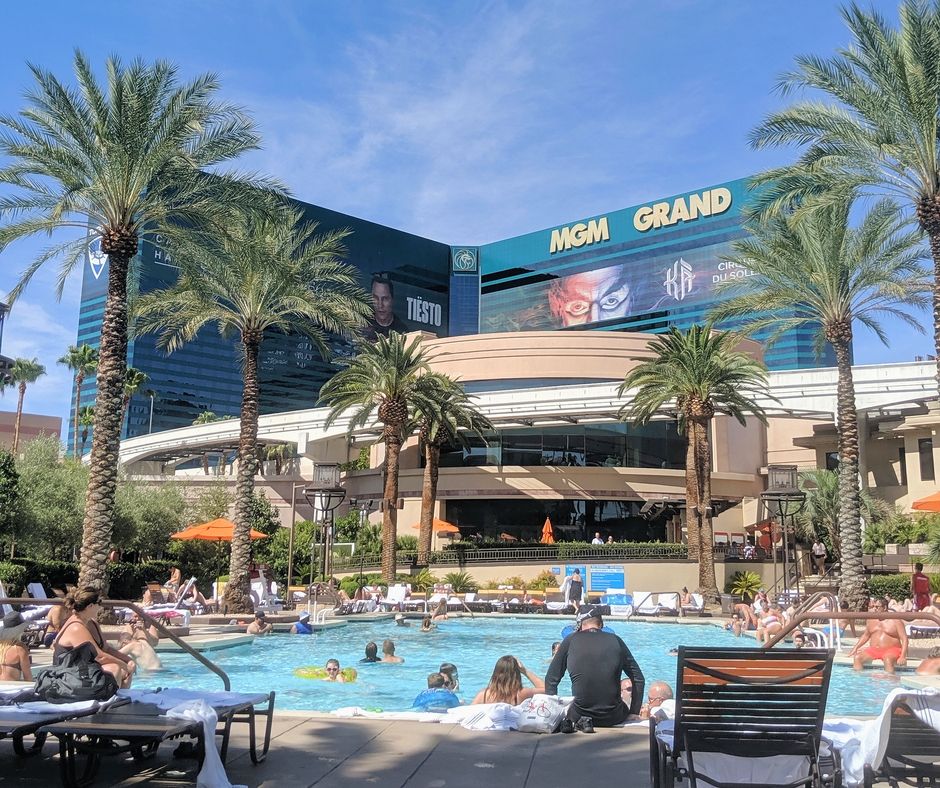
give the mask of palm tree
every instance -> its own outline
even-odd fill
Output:
[[[85,406],[80,409],[78,422],[82,429],[81,430],[80,454],[75,458],[79,459],[84,456],[85,448],[89,433],[89,429],[94,426],[95,406]]]
[[[136,60],[126,67],[116,56],[106,60],[107,84],[102,86],[84,55],[77,51],[73,62],[77,86],[62,83],[51,73],[35,65],[30,66],[35,83],[19,116],[1,116],[0,154],[6,162],[0,169],[0,182],[14,188],[0,203],[0,251],[19,238],[71,231],[75,236],[44,249],[26,269],[9,296],[15,302],[38,269],[51,259],[59,259],[58,294],[63,290],[70,272],[97,243],[108,261],[107,290],[101,326],[94,433],[84,519],[79,584],[106,590],[105,562],[111,541],[127,350],[129,269],[145,230],[153,241],[172,246],[182,235],[211,231],[232,204],[272,199],[260,187],[274,187],[270,182],[222,172],[219,165],[259,145],[253,123],[239,108],[217,101],[218,79],[209,73],[183,85],[174,65]]]
[[[78,435],[81,388],[86,377],[96,372],[99,361],[99,351],[86,344],[76,346],[70,346],[66,354],[59,358],[57,363],[67,366],[74,374],[74,387],[75,391],[73,444],[72,451],[73,457],[79,457],[78,450]]]
[[[368,423],[374,413],[383,427],[382,437],[385,445],[385,480],[382,507],[382,575],[385,582],[394,582],[396,566],[397,504],[399,485],[399,455],[408,427],[414,423],[413,414],[429,411],[428,394],[420,382],[421,376],[430,372],[426,355],[421,347],[420,338],[409,339],[397,332],[390,332],[388,337],[378,336],[375,341],[361,344],[356,355],[322,387],[319,399],[331,408],[326,421],[327,427],[348,409],[354,409],[349,421],[349,431]]]
[[[623,405],[618,414],[621,419],[643,425],[674,402],[679,431],[687,436],[686,489],[686,519],[690,555],[698,560],[700,593],[716,596],[718,592],[715,576],[711,516],[711,451],[709,433],[714,416],[719,413],[733,417],[743,425],[749,413],[765,424],[765,413],[755,398],[767,395],[767,371],[763,364],[737,349],[739,338],[729,333],[714,331],[710,325],[693,325],[686,333],[673,326],[667,334],[657,337],[648,345],[655,358],[640,363],[627,373],[618,390],[618,397],[632,392],[632,400]]]
[[[238,336],[242,356],[243,390],[240,413],[239,459],[229,583],[225,593],[229,610],[250,613],[249,581],[251,508],[258,457],[257,446],[259,403],[258,358],[266,332],[293,332],[308,337],[325,358],[329,358],[328,335],[352,335],[372,312],[365,292],[358,286],[358,270],[339,261],[344,251],[342,241],[347,231],[317,234],[315,225],[300,224],[300,213],[286,210],[278,217],[234,213],[225,232],[201,243],[182,243],[178,251],[184,261],[178,282],[170,288],[141,296],[135,309],[140,332],[159,332],[158,344],[171,352],[194,339],[205,325],[215,323],[222,334]]]
[[[873,330],[882,341],[887,342],[878,319],[884,315],[895,316],[920,331],[920,325],[901,306],[924,307],[928,302],[929,280],[919,261],[924,255],[917,231],[906,231],[898,207],[888,199],[877,202],[854,230],[848,222],[853,200],[846,196],[840,201],[794,215],[778,215],[754,224],[749,238],[735,243],[728,260],[752,270],[755,275],[735,280],[719,290],[730,298],[715,308],[710,316],[716,320],[734,318],[752,330],[771,329],[770,342],[789,329],[806,326],[815,332],[817,349],[829,342],[835,354],[837,367],[837,421],[840,488],[841,595],[857,610],[866,608],[867,596],[862,559],[858,470],[859,440],[852,369],[852,340],[855,321]]]
[[[133,367],[127,367],[125,371],[125,380],[123,394],[122,424],[126,421],[130,403],[134,395],[140,392],[144,384],[149,380],[149,376],[140,370]]]
[[[27,385],[33,383],[46,373],[45,367],[39,363],[38,358],[31,359],[17,358],[14,362],[9,373],[11,382],[18,385],[18,399],[12,447],[12,452],[15,456],[18,447],[23,406]]]
[[[441,447],[447,443],[466,444],[468,433],[474,433],[482,437],[485,431],[496,429],[492,424],[476,407],[459,382],[442,373],[432,373],[420,377],[421,386],[427,395],[420,400],[429,410],[418,414],[420,426],[419,435],[424,452],[425,466],[424,470],[417,560],[419,564],[427,564],[431,547],[433,516],[437,490]]]
[[[193,425],[201,425],[211,423],[221,419],[214,412],[207,410],[201,412],[193,422]]]
[[[933,304],[934,314],[934,339],[940,366],[940,123],[940,3],[906,0],[899,7],[899,27],[893,28],[878,12],[864,10],[854,3],[841,11],[853,39],[850,45],[829,58],[807,55],[797,58],[795,70],[780,79],[781,92],[807,89],[830,100],[827,104],[814,97],[772,114],[751,133],[754,147],[793,145],[804,146],[797,163],[765,172],[755,180],[762,185],[758,205],[765,213],[796,202],[810,205],[841,201],[839,191],[849,188],[898,197],[915,210],[919,225],[929,236],[934,268]]]

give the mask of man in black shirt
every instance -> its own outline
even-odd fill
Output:
[[[644,697],[645,680],[641,670],[625,643],[615,634],[602,631],[603,621],[598,607],[587,607],[577,617],[579,630],[565,638],[553,658],[545,678],[545,694],[556,695],[558,684],[567,670],[571,678],[574,699],[567,712],[567,719],[576,724],[586,717],[597,727],[610,727],[620,724],[630,715],[639,715]],[[625,672],[632,681],[631,705],[629,709],[621,698],[621,677]]]

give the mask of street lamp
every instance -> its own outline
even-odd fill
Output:
[[[793,535],[796,590],[799,590],[799,563],[797,559],[794,523],[796,515],[800,513],[805,505],[806,495],[799,487],[799,477],[797,465],[769,465],[768,470],[768,489],[761,494],[761,500],[771,518],[780,522],[783,539],[784,590],[789,603],[789,578],[788,573],[789,537]],[[776,583],[776,553],[774,549],[775,583]],[[771,532],[772,548],[774,539]]]
[[[315,464],[314,469],[314,479],[312,484],[304,490],[304,495],[317,512],[322,514],[322,546],[323,550],[322,559],[322,576],[326,582],[332,574],[332,549],[334,512],[345,498],[346,493],[345,489],[339,486],[339,476],[340,470],[338,464]]]

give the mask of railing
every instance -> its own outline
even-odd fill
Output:
[[[632,548],[628,545],[568,547],[562,545],[539,547],[493,548],[436,551],[429,554],[429,564],[433,566],[461,565],[469,563],[528,562],[553,562],[573,560],[683,560],[689,558],[686,545],[665,545],[660,549],[647,547]],[[381,554],[334,556],[333,563],[334,570],[350,570],[370,568],[381,565]],[[412,551],[397,551],[397,564],[403,567],[417,562],[417,553]]]
[[[827,602],[829,611],[838,611],[840,607],[838,599],[832,592],[826,591],[819,591],[809,595],[806,599],[802,600],[795,610],[795,614],[819,612],[829,612],[812,609],[821,602]],[[842,647],[841,638],[841,632],[839,627],[830,625],[830,631],[828,635],[823,635],[827,643],[827,647],[832,648],[834,642],[836,651],[840,651]],[[822,618],[822,616],[816,616],[814,619]]]
[[[127,608],[133,611],[144,620],[154,627],[164,636],[176,643],[179,647],[221,678],[226,691],[231,691],[231,683],[229,677],[223,670],[176,635],[160,622],[134,603],[129,601],[111,600],[101,600],[100,605],[107,608]],[[64,600],[57,598],[48,599],[24,598],[5,598],[0,598],[0,605],[6,604],[35,606],[60,606],[64,604]]]
[[[940,615],[926,611],[897,612],[889,611],[867,612],[853,612],[834,610],[836,611],[818,611],[798,613],[778,632],[762,648],[769,649],[785,639],[788,634],[805,622],[815,619],[822,619],[832,621],[845,620],[849,621],[878,619],[879,620],[899,620],[911,622],[919,620],[932,620],[940,628]],[[831,623],[830,626],[838,626]]]

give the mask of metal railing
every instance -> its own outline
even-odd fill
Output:
[[[578,548],[559,546],[503,548],[490,548],[434,551],[429,556],[429,566],[457,566],[470,563],[526,562],[580,560],[684,560],[688,558],[687,546],[664,545],[662,549],[646,547],[632,549],[629,545],[617,546],[587,546]],[[381,566],[381,553],[349,556],[334,556],[332,569],[348,571]],[[417,562],[417,553],[413,551],[397,551],[398,566],[406,566]]]
[[[865,612],[836,611],[817,611],[798,613],[761,648],[770,649],[785,639],[787,635],[803,623],[814,619],[855,621],[860,620],[866,621],[871,619],[886,620],[898,620],[911,622],[919,620],[932,620],[940,628],[940,614],[924,611],[897,612],[889,611]]]
[[[183,650],[221,678],[226,691],[231,691],[231,682],[227,674],[219,667],[184,641],[146,611],[133,602],[117,600],[101,600],[101,606],[107,608],[125,608],[130,609],[155,628],[164,636],[170,639]],[[23,605],[35,607],[64,605],[64,600],[57,598],[46,599],[26,598],[10,598],[4,597],[0,599],[0,604]]]

